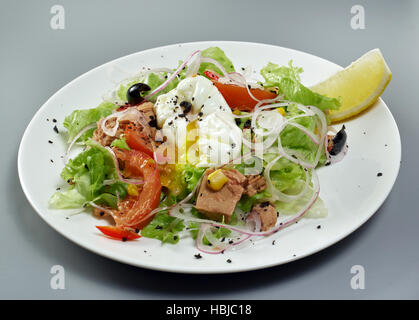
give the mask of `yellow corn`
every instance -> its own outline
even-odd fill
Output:
[[[129,184],[127,188],[127,191],[130,196],[138,196],[139,194],[137,186],[132,184]]]
[[[228,182],[228,179],[224,174],[221,169],[219,169],[208,175],[208,185],[211,189],[215,191],[219,191],[224,185],[224,184]]]
[[[241,111],[236,109],[236,110],[233,111],[233,114],[238,115],[242,114],[241,113]]]
[[[286,113],[284,108],[280,107],[281,108],[277,108],[277,111],[283,116],[285,116]]]

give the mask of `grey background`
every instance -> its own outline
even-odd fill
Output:
[[[2,148],[0,160],[0,299],[106,299],[110,298],[163,299],[195,298],[206,299],[336,299],[358,299],[419,298],[418,193],[417,147],[419,114],[417,74],[419,70],[418,55],[418,32],[419,0],[392,1],[204,1],[200,0],[154,1],[22,1],[2,0],[0,6],[0,96],[1,100],[0,133]],[[235,40],[268,43],[306,51],[345,66],[366,51],[380,47],[393,73],[393,78],[383,97],[393,113],[401,132],[403,157],[400,173],[393,190],[376,215],[357,231],[337,244],[319,253],[293,263],[260,271],[227,275],[181,275],[144,270],[115,262],[96,255],[71,243],[45,224],[29,205],[20,187],[16,163],[18,146],[26,125],[40,106],[57,90],[79,75],[114,58],[145,49],[168,44],[202,40]],[[50,28],[50,7],[55,4],[63,4],[66,15],[66,30],[55,31]],[[56,264],[64,265],[66,272],[66,290],[50,290],[50,267]],[[366,290],[353,290],[350,286],[350,267],[356,264],[364,265],[366,272]],[[363,4],[366,12],[366,30],[352,30],[350,26],[351,7],[356,4]]]

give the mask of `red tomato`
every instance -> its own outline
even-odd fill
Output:
[[[252,111],[257,103],[249,94],[246,88],[241,86],[230,84],[225,84],[218,82],[220,75],[213,71],[207,70],[203,74],[211,80],[223,96],[226,101],[231,108],[246,111]],[[265,90],[261,89],[250,89],[250,91],[254,97],[260,100],[273,99],[277,97],[277,94],[270,91]]]
[[[133,232],[121,229],[121,228],[113,226],[97,226],[98,229],[104,234],[110,237],[124,241],[128,240],[132,240],[140,238],[141,236]]]
[[[118,211],[115,212],[115,219],[117,226],[136,228],[141,229],[151,221],[153,216],[149,213],[159,205],[161,190],[161,184],[159,172],[156,163],[153,158],[143,152],[134,149],[130,150],[113,149],[116,155],[124,164],[124,175],[133,178],[141,178],[145,181],[137,197],[132,196],[122,200],[118,207]]]
[[[150,137],[145,133],[143,128],[140,128],[133,125],[127,125],[124,132],[125,139],[128,145],[131,149],[134,149],[145,153],[151,157],[153,157],[153,146],[152,146]]]
[[[219,74],[214,72],[215,71],[206,70],[204,73],[205,76],[212,80],[213,80],[217,81],[220,77],[220,75]]]
[[[249,94],[246,88],[241,86],[229,84],[223,84],[217,81],[213,81],[214,84],[223,96],[227,103],[231,109],[236,109],[244,111],[252,111],[257,103]],[[250,91],[254,97],[260,100],[273,99],[277,97],[277,94],[266,90],[260,89],[250,89]]]

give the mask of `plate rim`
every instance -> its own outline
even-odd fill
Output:
[[[134,266],[152,270],[174,273],[193,274],[221,274],[236,273],[263,269],[281,265],[304,258],[317,253],[339,242],[358,229],[368,221],[379,209],[388,197],[394,186],[400,171],[400,167],[402,154],[402,148],[400,132],[399,128],[391,111],[385,102],[380,98],[376,101],[383,103],[397,132],[397,150],[393,151],[397,154],[398,161],[395,175],[386,191],[374,207],[371,213],[363,216],[359,223],[352,228],[350,228],[331,241],[329,241],[315,249],[300,255],[276,262],[229,267],[213,267],[209,270],[205,268],[181,267],[170,268],[145,262],[132,259],[125,259],[100,250],[95,247],[88,244],[71,235],[65,233],[45,218],[43,213],[37,209],[34,202],[31,197],[22,175],[22,151],[29,132],[31,128],[35,123],[35,119],[48,103],[69,86],[85,77],[90,73],[100,68],[105,68],[109,65],[138,54],[152,51],[156,51],[178,46],[191,45],[214,45],[221,46],[225,44],[261,46],[284,49],[288,51],[310,56],[316,59],[320,59],[343,70],[343,67],[331,61],[307,52],[276,45],[256,42],[215,40],[208,41],[201,41],[178,43],[155,47],[131,53],[106,62],[88,70],[67,83],[47,99],[31,118],[25,129],[20,141],[17,158],[17,165],[19,181],[26,198],[35,212],[52,228],[67,239],[81,247],[99,255],[118,262]]]

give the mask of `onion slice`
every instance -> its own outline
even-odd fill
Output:
[[[96,123],[92,123],[94,124],[90,124],[83,128],[74,138],[71,142],[67,149],[63,159],[64,159],[64,163],[67,163],[70,151],[75,143],[83,134],[89,130],[97,127]]]

